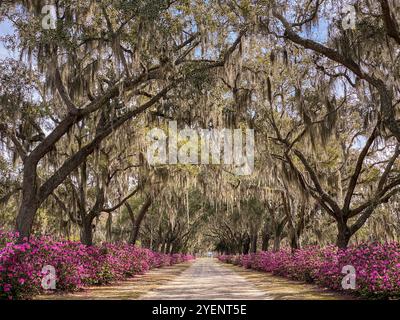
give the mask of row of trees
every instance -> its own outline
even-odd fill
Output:
[[[354,238],[378,240],[397,237],[399,222],[397,214],[397,195],[399,188],[400,127],[396,115],[400,99],[399,84],[400,29],[397,22],[400,12],[396,2],[358,0],[353,3],[356,14],[355,28],[343,29],[342,7],[346,4],[331,0],[273,1],[228,0],[215,2],[183,0],[95,1],[60,0],[55,2],[57,15],[56,29],[45,30],[42,25],[44,1],[1,1],[0,19],[15,35],[2,37],[2,43],[20,56],[19,60],[8,58],[0,62],[0,171],[0,190],[1,220],[6,226],[15,223],[21,242],[34,231],[59,233],[70,238],[79,229],[81,242],[93,244],[93,234],[110,241],[125,240],[168,252],[206,249],[214,244],[220,251],[245,252],[272,247],[278,250],[283,238],[294,249],[305,243],[335,243],[343,248]],[[181,128],[254,128],[256,136],[256,162],[254,175],[246,177],[233,176],[231,166],[149,166],[146,161],[146,132],[153,127],[166,127],[169,120],[177,120]]]

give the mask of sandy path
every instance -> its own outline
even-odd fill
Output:
[[[219,299],[245,300],[246,299],[266,300],[273,299],[268,294],[258,289],[255,285],[233,271],[218,262],[214,259],[206,258],[201,258],[196,260],[193,264],[180,275],[173,280],[142,296],[141,299],[146,300],[164,300],[183,299],[187,300],[204,299],[208,300]]]
[[[251,299],[258,300],[317,300],[350,299],[348,297],[322,289],[317,286],[289,280],[269,274],[222,263],[216,259],[206,258],[199,258],[193,262],[152,270],[144,275],[136,276],[131,279],[105,286],[90,287],[81,292],[59,295],[52,294],[39,296],[35,299],[52,300],[94,300],[98,299],[117,300],[172,300],[176,299],[191,300],[224,300],[228,299],[237,300],[247,300]]]

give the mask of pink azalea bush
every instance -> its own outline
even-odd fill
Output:
[[[350,292],[364,297],[380,299],[400,298],[400,243],[373,243],[354,246],[342,250],[332,245],[324,248],[316,246],[306,247],[293,252],[289,249],[283,249],[277,252],[259,252],[254,254],[231,256],[233,255],[222,255],[218,257],[220,261],[275,274],[292,279],[316,284],[334,290],[343,291],[342,281],[346,274],[342,274],[342,268],[349,265],[355,267],[356,277],[356,288]]]
[[[115,244],[105,243],[100,246],[86,246],[78,242],[68,241],[57,241],[49,237],[31,238],[29,242],[19,244],[15,244],[16,234],[6,233],[0,230],[0,299],[26,299],[43,292],[42,281],[46,274],[42,273],[43,267],[47,265],[53,266],[56,271],[56,290],[61,292],[78,290],[88,285],[100,285],[123,279],[147,272],[149,269],[172,265],[193,259],[193,255],[177,254],[170,255],[154,252],[150,250],[126,244]]]

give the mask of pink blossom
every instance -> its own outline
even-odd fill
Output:
[[[156,268],[170,265],[193,259],[193,256],[182,254],[167,255],[131,245],[121,243],[115,244],[105,243],[99,246],[86,246],[78,242],[63,240],[59,241],[47,236],[38,238],[32,237],[29,243],[15,244],[17,234],[2,232],[0,229],[0,299],[26,299],[42,292],[41,282],[43,277],[42,268],[47,265],[54,266],[56,270],[57,284],[57,291],[75,291],[85,286],[95,284],[99,285],[123,279],[147,272],[151,268]]]
[[[255,254],[243,255],[222,255],[218,257],[222,262],[231,263],[245,267],[267,272],[297,280],[315,283],[334,290],[342,290],[341,282],[344,276],[341,272],[344,265],[353,265],[356,271],[356,289],[352,292],[359,295],[375,298],[400,298],[400,243],[370,243],[352,247],[343,250],[333,246],[323,248],[316,246],[310,246],[293,252],[289,249],[283,249],[277,252],[259,252]]]

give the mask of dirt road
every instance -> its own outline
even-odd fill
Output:
[[[344,299],[350,298],[320,288],[316,286],[290,280],[265,273],[221,263],[217,259],[207,258],[199,258],[193,262],[152,270],[146,274],[137,276],[131,279],[106,286],[90,287],[81,292],[64,295],[43,295],[35,298],[49,300],[63,299],[70,300],[119,299],[124,300],[166,300],[177,299],[192,300],[196,299],[203,300],[227,299],[238,300],[247,300],[251,299],[262,300],[289,300],[293,299],[304,300],[321,300]]]
[[[180,275],[172,281],[165,284],[155,290],[141,297],[141,299],[163,300],[164,299],[183,299],[187,300],[206,299],[231,299],[235,300],[240,299],[272,299],[268,294],[258,289],[255,285],[225,266],[213,259],[209,258],[202,258],[196,260],[193,264]]]

